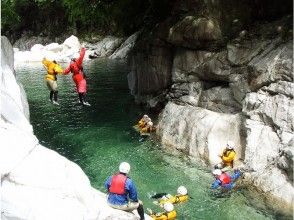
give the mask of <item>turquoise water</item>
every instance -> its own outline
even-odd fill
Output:
[[[198,219],[251,219],[286,219],[282,217],[278,217],[263,204],[259,195],[249,196],[249,191],[240,187],[230,194],[222,197],[208,189],[213,180],[209,169],[184,156],[164,151],[156,140],[151,138],[140,143],[138,134],[131,128],[145,112],[143,108],[135,105],[127,87],[127,77],[128,69],[124,63],[110,60],[94,60],[86,63],[84,68],[88,78],[88,100],[92,106],[84,107],[79,104],[73,83],[70,75],[58,77],[59,95],[60,106],[52,105],[49,101],[49,92],[44,83],[45,71],[40,63],[18,66],[16,70],[18,79],[22,82],[26,91],[30,107],[30,115],[35,134],[43,145],[58,152],[81,166],[90,179],[92,186],[105,192],[104,183],[107,177],[117,171],[121,161],[128,161],[131,165],[130,177],[135,181],[140,198],[144,203],[145,208],[149,207],[155,211],[159,210],[148,196],[156,192],[166,192],[174,194],[178,186],[183,185],[187,187],[189,195],[193,198],[186,203],[176,206],[179,219],[187,220]]]

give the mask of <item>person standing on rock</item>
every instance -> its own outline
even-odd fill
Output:
[[[50,100],[53,104],[59,105],[58,100],[57,80],[56,74],[62,74],[63,71],[60,65],[59,66],[55,60],[51,61],[46,59],[47,58],[43,58],[42,62],[44,66],[47,71],[47,75],[45,77],[46,84],[48,88],[50,91],[50,96],[49,94]]]
[[[134,210],[137,209],[139,215],[141,220],[144,220],[144,213],[143,204],[139,199],[138,201],[137,192],[134,182],[126,175],[130,172],[130,167],[129,163],[125,162],[122,162],[119,167],[119,172],[107,178],[106,182],[105,183],[105,188],[107,189],[108,193],[108,205],[113,208],[129,212]]]
[[[234,143],[232,141],[228,141],[226,147],[223,151],[221,155],[219,155],[222,160],[222,163],[215,166],[217,167],[214,168],[223,168],[228,167],[233,168],[234,164],[234,160],[236,156],[236,153],[234,149]]]
[[[85,55],[86,49],[84,48],[82,48],[79,54],[74,55],[68,67],[64,70],[64,74],[68,74],[69,72],[73,73],[72,78],[75,83],[77,91],[79,98],[80,103],[83,105],[90,106],[90,105],[85,99],[87,88],[87,86],[82,64],[83,64],[83,59]]]

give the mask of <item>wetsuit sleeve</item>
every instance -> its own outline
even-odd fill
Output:
[[[105,187],[108,193],[109,191],[110,184],[111,182],[112,176],[108,177],[105,183]]]
[[[233,175],[231,176],[229,177],[231,177],[231,181],[235,181],[237,179],[241,176],[241,172],[239,170],[235,170]]]
[[[127,189],[129,193],[129,197],[132,201],[137,202],[138,202],[137,193],[137,191],[135,185],[132,180],[128,178],[126,184],[126,189]]]
[[[223,157],[221,157],[224,162],[229,162],[233,161],[235,156],[235,152],[233,151],[231,151],[227,157],[223,155],[221,156]]]
[[[216,189],[221,185],[221,181],[217,179],[212,183],[211,188],[212,189]]]
[[[82,66],[83,58],[84,58],[86,49],[84,48],[82,48],[80,53],[80,57],[76,60],[77,65],[81,67]]]
[[[63,70],[61,66],[57,64],[54,66],[54,72],[59,74],[63,73]]]

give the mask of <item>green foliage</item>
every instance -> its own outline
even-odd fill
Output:
[[[1,0],[1,30],[3,33],[3,30],[13,30],[17,28],[20,23],[20,17],[15,10],[14,0]]]
[[[79,33],[92,32],[94,31],[106,34],[117,34],[128,35],[136,31],[141,27],[149,22],[155,23],[169,12],[169,3],[173,1],[164,0],[160,1],[152,0],[1,0],[2,6],[1,10],[2,14],[2,31],[7,32],[14,32],[31,31],[36,34],[42,32],[47,35],[60,35],[62,32],[75,30]]]

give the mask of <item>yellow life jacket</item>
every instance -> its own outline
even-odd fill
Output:
[[[229,166],[233,168],[233,164],[236,154],[237,153],[233,150],[226,150],[226,148],[223,152],[222,157],[221,155],[222,162],[223,162],[225,166]]]
[[[143,128],[145,126],[145,122],[143,118],[138,122],[138,124],[139,128]]]
[[[152,219],[155,220],[175,220],[177,215],[176,211],[174,210],[170,212],[159,213],[154,215],[154,214],[151,215]]]
[[[189,197],[188,195],[176,195],[174,196],[173,196],[167,199],[162,199],[158,202],[161,204],[167,203],[168,202],[174,204],[175,204],[187,201]]]
[[[46,59],[42,59],[44,60],[42,62],[47,71],[47,76],[46,74],[45,79],[54,80],[55,82],[56,78],[56,75],[62,73],[63,71],[62,67],[60,65],[56,64],[53,62]]]

